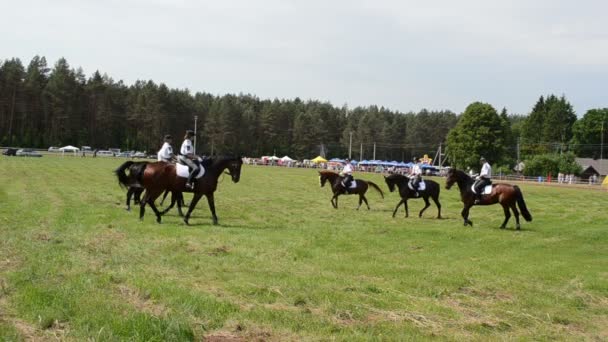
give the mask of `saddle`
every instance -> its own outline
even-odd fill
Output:
[[[491,183],[490,185],[486,185],[482,190],[482,195],[487,195],[491,193],[492,191],[493,186]],[[471,187],[472,192],[475,194],[477,194],[476,189],[475,191],[475,187],[474,183]]]
[[[418,188],[417,190],[413,188],[413,186],[412,181],[408,182],[408,187],[411,189],[409,190],[418,191],[424,191],[426,189],[426,185],[424,181],[425,180],[423,180],[418,183]]]
[[[178,158],[178,162],[176,164],[176,172],[178,176],[184,178],[188,178],[190,173],[193,169],[187,165],[180,160]],[[195,175],[194,179],[198,179],[204,176],[205,172],[204,162],[200,157],[192,161],[194,161],[197,164],[199,168],[199,172]]]

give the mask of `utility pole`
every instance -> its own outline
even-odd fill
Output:
[[[376,144],[374,141],[373,150],[373,160],[376,160]]]
[[[518,137],[517,142],[517,166],[516,164],[518,175],[521,172],[520,167],[520,141],[521,137]]]
[[[349,134],[350,138],[349,139],[349,151],[348,158],[351,159],[352,159],[352,136],[353,134],[352,130]]]
[[[439,160],[438,165],[440,169],[442,166],[442,145],[440,142],[439,147]]]
[[[197,121],[198,117],[196,114],[194,117],[194,144],[193,151],[196,156],[197,139]]]
[[[360,154],[359,161],[362,161],[363,159],[363,145],[361,142],[360,147]]]

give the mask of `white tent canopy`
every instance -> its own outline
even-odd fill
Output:
[[[286,155],[287,156],[282,157],[280,160],[284,162],[290,162],[295,160],[291,158]]]
[[[69,145],[59,148],[59,151],[61,151],[63,156],[65,153],[66,152],[73,152],[75,156],[80,150],[80,149],[71,145]]]

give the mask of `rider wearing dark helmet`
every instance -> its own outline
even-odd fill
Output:
[[[481,200],[482,194],[484,187],[491,184],[492,171],[490,165],[483,156],[480,159],[480,163],[482,166],[480,174],[476,178],[476,180],[474,184],[474,188],[476,193],[476,197],[475,204],[480,204]]]
[[[352,172],[353,174],[353,167],[349,158],[345,158],[345,164],[341,172],[340,171],[340,176],[344,177],[344,179],[342,183],[346,191],[349,188],[351,183],[353,179]]]
[[[182,144],[180,150],[180,154],[178,160],[184,164],[189,166],[191,169],[188,179],[186,183],[186,187],[193,190],[193,184],[192,182],[194,177],[199,171],[199,167],[194,160],[196,157],[194,153],[193,145],[191,139],[194,135],[194,132],[191,130],[187,130]]]
[[[420,183],[422,180],[421,176],[422,174],[422,170],[418,162],[416,157],[414,157],[412,161],[413,164],[410,170],[410,183],[415,193],[415,196],[418,197],[419,195],[418,191],[418,187]]]
[[[172,136],[170,135],[165,135],[164,139],[164,143],[159,151],[158,150],[157,157],[158,161],[161,161],[170,162],[175,159],[175,156],[171,145],[172,141]]]

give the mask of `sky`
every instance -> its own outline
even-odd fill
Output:
[[[313,99],[350,107],[376,105],[403,112],[418,111],[422,109],[463,112],[468,104],[479,101],[492,104],[498,111],[505,106],[510,114],[527,114],[541,95],[564,95],[580,117],[589,109],[608,107],[608,27],[605,23],[608,1],[516,0],[433,0],[421,1],[399,0],[349,1],[231,0],[98,0],[0,0],[4,14],[0,23],[0,59],[19,57],[26,66],[34,55],[45,56],[51,65],[64,56],[72,67],[81,67],[88,76],[97,70],[130,85],[139,79],[165,83],[170,88],[187,88],[192,92],[208,92],[216,95],[246,93],[265,99]]]

